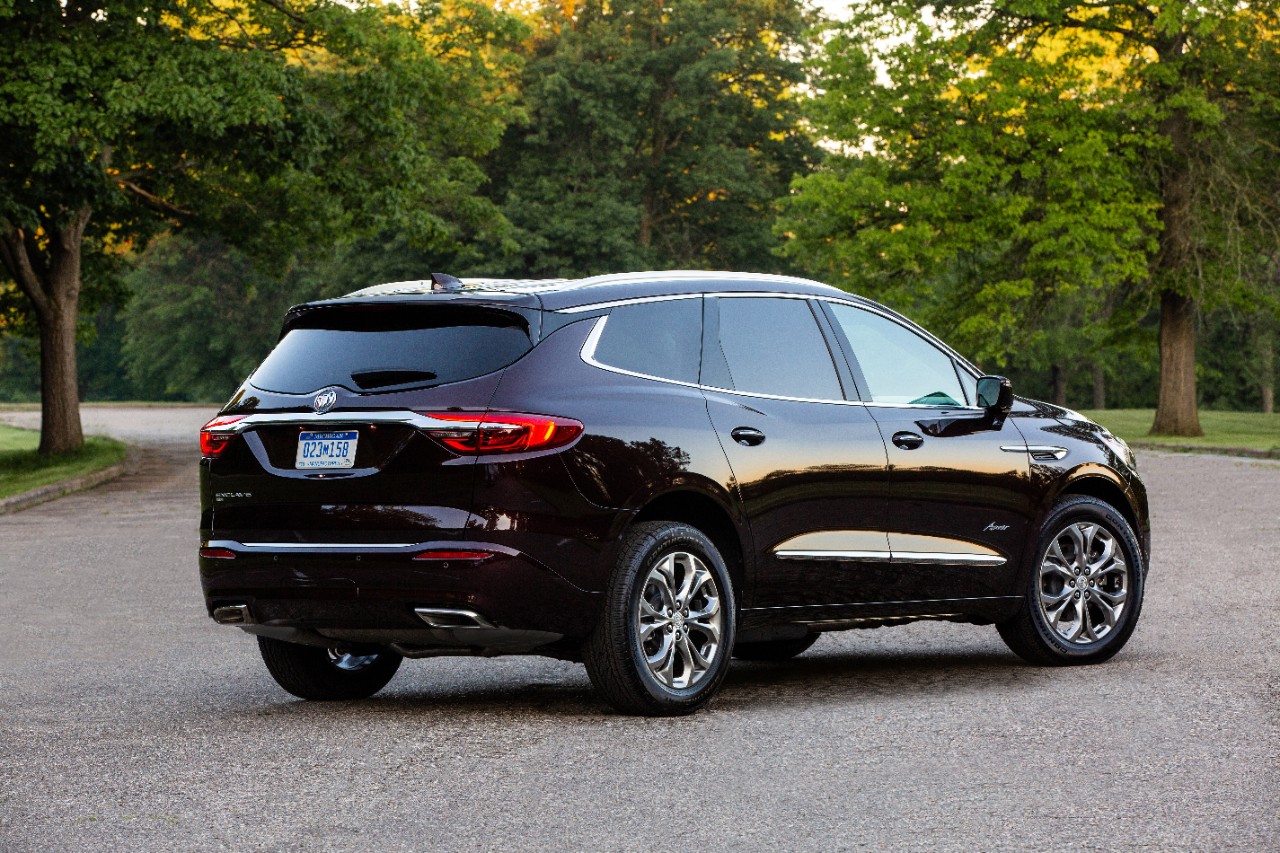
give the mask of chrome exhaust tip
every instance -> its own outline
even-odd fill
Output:
[[[217,606],[212,610],[212,617],[217,624],[232,625],[238,625],[251,624],[252,620],[247,604]]]
[[[419,607],[414,610],[415,614],[432,628],[449,629],[472,628],[496,628],[494,624],[474,611],[462,609]]]

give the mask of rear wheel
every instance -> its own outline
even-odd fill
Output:
[[[262,657],[270,673],[282,688],[297,697],[312,700],[350,700],[367,698],[382,689],[396,673],[402,660],[401,656],[385,649],[356,651],[303,645],[259,636],[258,641]]]
[[[810,633],[802,637],[768,641],[735,644],[734,658],[751,661],[780,661],[790,659],[799,655],[810,648],[820,636],[818,633]]]
[[[1143,598],[1145,570],[1142,553],[1129,523],[1114,507],[1097,499],[1077,496],[1066,499],[1056,506],[1045,522],[1030,571],[1019,615],[997,627],[1006,644],[1026,661],[1044,665],[1094,664],[1111,658],[1124,646],[1136,626]]]
[[[622,712],[649,715],[673,715],[690,713],[706,703],[724,678],[733,646],[736,608],[732,587],[723,559],[711,541],[696,528],[675,522],[647,522],[634,525],[625,536],[618,564],[610,580],[600,620],[584,647],[584,659],[591,681],[609,703]]]

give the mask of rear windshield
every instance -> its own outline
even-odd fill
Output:
[[[455,306],[420,306],[383,304],[315,309],[297,319],[250,379],[253,385],[263,390],[281,393],[309,393],[334,384],[359,392],[384,392],[439,385],[475,378],[513,363],[532,348],[526,320],[518,314],[495,309]]]

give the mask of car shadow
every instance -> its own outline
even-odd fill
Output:
[[[718,694],[708,706],[712,712],[833,703],[868,703],[922,696],[948,696],[1028,689],[1050,676],[1051,671],[1027,665],[1008,652],[993,650],[894,651],[815,652],[777,663],[734,661]],[[570,666],[555,673],[539,673],[532,680],[508,669],[500,679],[482,671],[435,686],[426,672],[412,672],[413,662],[407,662],[407,668],[383,693],[368,700],[339,703],[317,703],[289,699],[256,708],[260,715],[329,717],[336,714],[351,722],[424,715],[436,720],[570,718],[579,722],[619,717],[594,691],[582,669]]]

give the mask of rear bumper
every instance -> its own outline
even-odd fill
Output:
[[[488,542],[448,540],[394,545],[260,543],[207,538],[202,546],[233,552],[234,559],[199,558],[201,582],[210,616],[219,608],[238,608],[244,621],[236,623],[253,633],[315,643],[317,636],[341,641],[413,647],[429,655],[431,648],[457,647],[482,653],[533,651],[564,638],[582,638],[593,628],[601,595],[581,589],[538,561],[514,549]],[[482,561],[450,560],[414,561],[414,555],[433,548],[483,550],[494,555]],[[479,618],[445,626],[431,611],[472,613]]]

